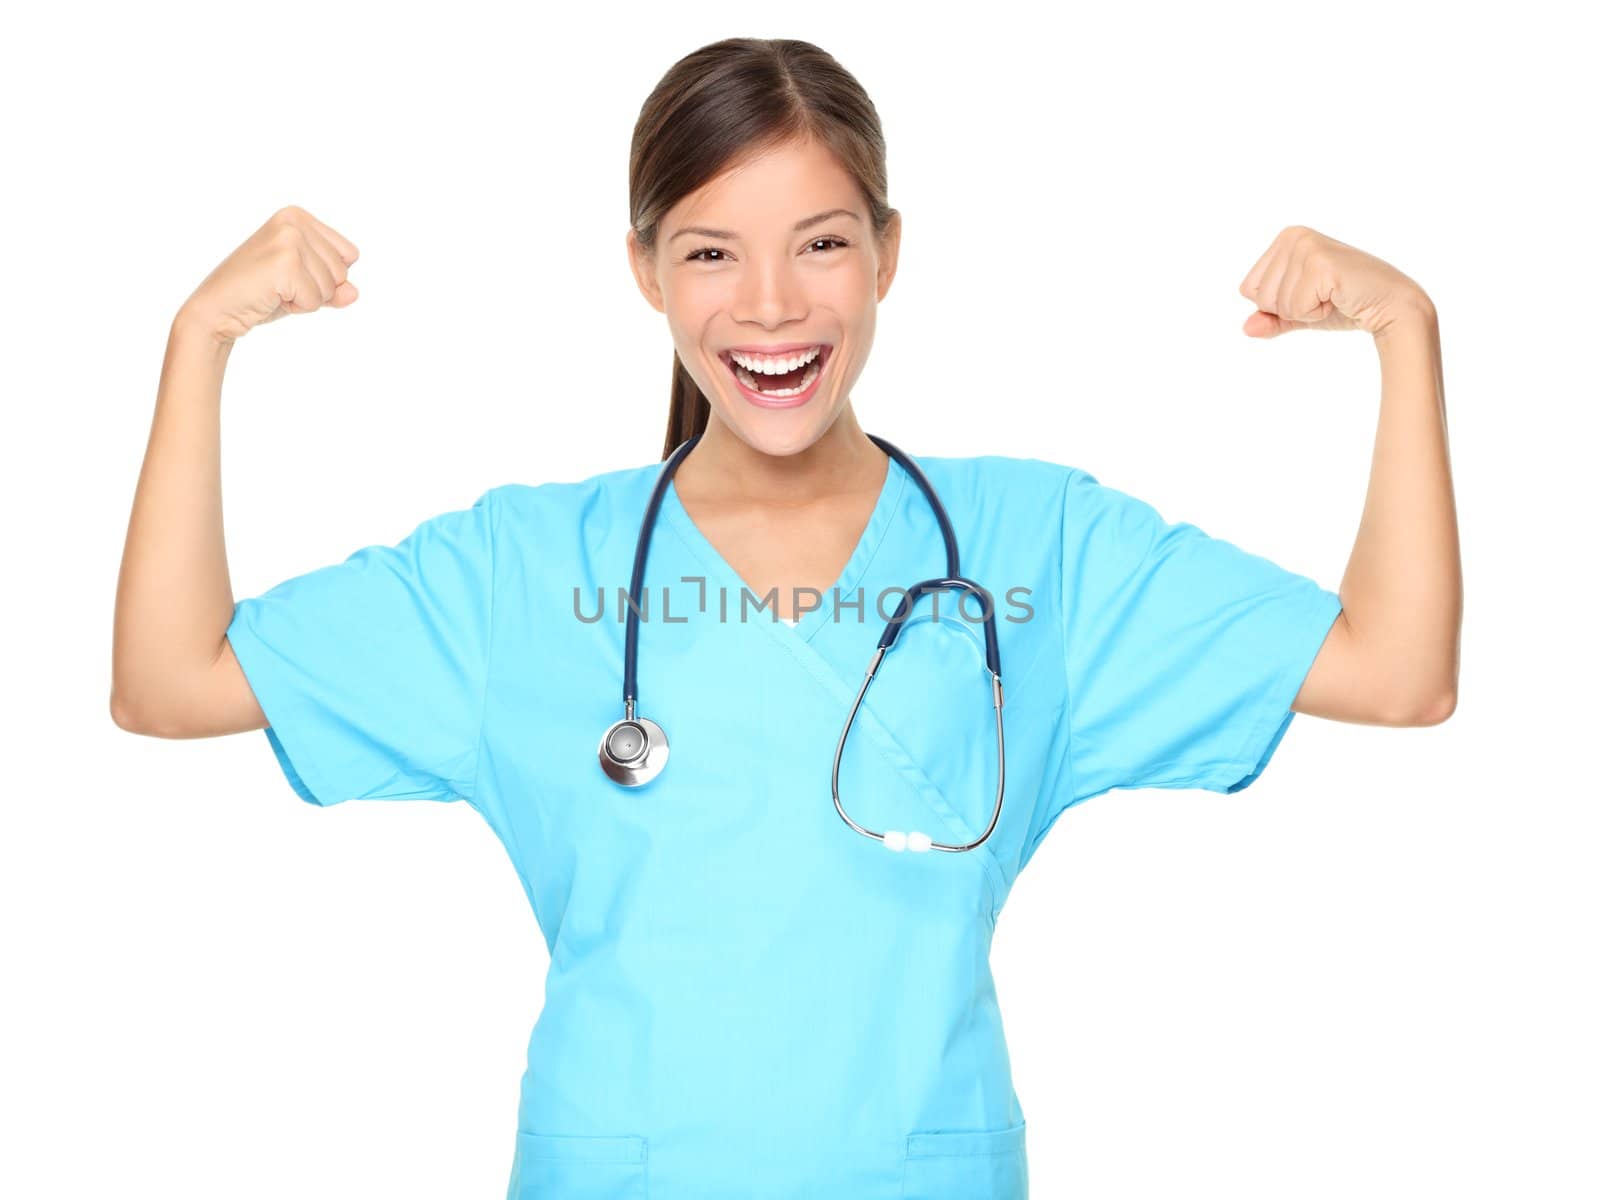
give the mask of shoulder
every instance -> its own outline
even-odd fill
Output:
[[[576,479],[551,479],[534,483],[512,480],[491,488],[484,495],[493,512],[493,540],[499,586],[509,588],[522,608],[559,603],[574,579],[588,578],[595,571],[612,571],[625,581],[642,515],[660,468],[659,461],[609,470]]]
[[[1037,515],[1042,513],[1041,506],[1054,506],[1050,511],[1059,511],[1074,476],[1085,473],[1073,465],[1034,457],[995,455],[973,456],[913,456],[936,489],[960,502],[996,516],[1011,516],[1016,506],[1025,506]]]
[[[1115,567],[1124,559],[1140,557],[1163,537],[1192,532],[1191,525],[1170,525],[1150,502],[1103,481],[1087,468],[1071,463],[1026,456],[985,455],[958,457],[920,456],[917,460],[936,488],[988,530],[1004,526],[1056,535],[1066,560],[1109,559]],[[1054,539],[1045,536],[1030,539],[1041,545]]]
[[[529,483],[518,481],[506,482],[489,489],[483,498],[497,510],[497,519],[515,530],[540,529],[550,534],[563,529],[577,531],[591,519],[612,520],[620,510],[637,512],[647,499],[662,464],[651,462],[602,472],[578,479]]]

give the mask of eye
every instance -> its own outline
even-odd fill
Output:
[[[684,262],[693,261],[711,263],[726,261],[726,251],[715,247],[701,247],[685,255]],[[808,243],[808,248],[824,245],[830,248],[845,248],[850,244],[846,239],[832,235],[828,235],[814,239]],[[715,259],[706,256],[713,254],[723,256]]]

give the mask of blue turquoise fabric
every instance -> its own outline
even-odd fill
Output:
[[[1006,798],[994,836],[971,853],[895,853],[851,830],[835,812],[829,780],[837,737],[899,589],[945,573],[935,518],[908,474],[892,459],[878,501],[838,583],[793,627],[747,601],[742,582],[667,488],[648,560],[639,659],[639,712],[664,726],[672,749],[663,774],[643,789],[624,789],[603,776],[595,757],[601,732],[621,715],[624,592],[657,462],[568,482],[494,486],[469,507],[426,520],[396,546],[372,546],[237,604],[227,636],[270,723],[266,736],[291,788],[314,805],[357,799],[463,800],[491,826],[517,873],[550,953],[544,1000],[532,1030],[513,1138],[508,1199],[831,1197],[1014,1200],[1028,1196],[1026,1120],[1014,1087],[988,950],[1013,883],[1065,809],[1114,788],[1244,789],[1260,776],[1294,719],[1290,705],[1341,607],[1336,593],[1100,482],[1082,469],[1030,458],[920,458],[960,537],[963,571],[994,595],[1004,683]],[[989,823],[998,759],[980,627],[946,595],[937,615],[925,597],[885,661],[849,736],[839,787],[852,818],[872,829],[922,830],[941,842],[969,842]]]

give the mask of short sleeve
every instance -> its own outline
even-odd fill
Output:
[[[306,802],[327,806],[349,799],[472,799],[491,640],[494,566],[494,493],[491,488],[468,509],[443,513],[422,523],[397,545],[369,545],[343,560],[280,583],[264,594],[237,602],[226,635],[269,724],[264,733],[290,786]]]
[[[1150,505],[1074,468],[1067,482],[1062,521],[1062,613],[1066,668],[1070,804],[1115,788],[1196,788],[1222,793],[1238,792],[1259,778],[1296,715],[1290,707],[1343,605],[1336,592],[1185,522],[1169,523]]]

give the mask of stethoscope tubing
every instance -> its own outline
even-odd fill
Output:
[[[920,581],[907,590],[881,636],[837,743],[830,782],[836,812],[854,830],[895,850],[965,852],[984,844],[997,826],[1003,804],[1005,764],[1000,657],[992,596],[979,584],[961,576],[958,544],[949,516],[921,467],[908,455],[882,437],[866,435],[903,467],[925,496],[938,524],[945,550],[946,572],[943,577]],[[919,597],[948,589],[974,594],[983,605],[985,663],[991,677],[998,757],[996,796],[989,824],[978,838],[968,843],[941,843],[919,832],[875,831],[856,823],[845,810],[839,791],[840,766],[848,735],[879,666],[895,644]],[[701,440],[703,432],[686,439],[664,460],[642,518],[630,580],[625,628],[623,695],[625,719],[608,729],[600,745],[601,764],[609,777],[630,787],[649,781],[663,767],[668,753],[665,735],[657,724],[636,717],[638,626],[645,569],[653,530],[668,483],[685,457]],[[608,749],[612,732],[625,723],[633,727],[644,743],[636,758],[617,758]]]

